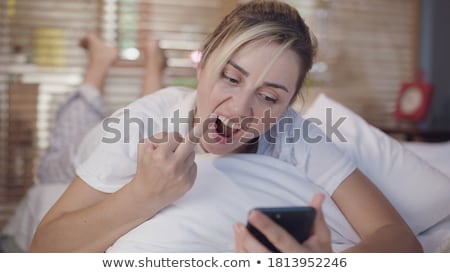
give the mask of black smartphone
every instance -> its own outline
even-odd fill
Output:
[[[262,212],[287,231],[300,243],[302,243],[310,236],[315,217],[316,212],[313,207],[304,206],[302,207],[278,207],[256,208],[254,209]],[[247,223],[247,228],[252,235],[271,251],[279,253],[280,252],[262,233],[249,223]]]

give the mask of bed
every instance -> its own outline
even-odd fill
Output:
[[[450,141],[446,142],[438,143],[422,143],[410,142],[404,143],[405,147],[423,159],[435,168],[450,178]],[[424,252],[450,252],[450,215],[436,224],[431,228],[420,234],[418,237],[424,248]],[[450,203],[450,196],[447,197]]]
[[[321,129],[325,132],[326,116],[327,109],[332,109],[336,119],[343,116],[347,119],[342,128],[346,141],[338,141],[335,136],[329,135],[330,139],[341,149],[353,157],[358,166],[385,194],[408,222],[422,244],[425,252],[450,252],[450,142],[430,143],[397,142],[376,128],[372,127],[354,113],[324,95],[317,98],[304,117],[323,120]],[[37,184],[31,188],[2,232],[0,243],[1,251],[6,252],[21,252],[27,249],[30,243],[34,232],[40,220],[65,189],[66,184]],[[200,172],[199,176],[211,177],[227,173],[240,173],[239,180],[254,179],[254,175],[261,170],[267,171],[271,168],[275,168],[273,162],[264,163],[264,160],[255,160],[249,156],[244,162],[242,156],[238,156],[220,161],[211,161],[202,157],[198,160],[204,164],[213,164],[217,170],[227,169],[217,174]],[[251,164],[244,169],[255,171],[237,172],[232,168],[242,168],[246,163]],[[335,221],[331,219],[332,225],[340,227],[339,219]],[[127,248],[121,248],[119,243],[116,251],[122,251]],[[242,216],[244,219],[248,210],[242,210]],[[348,232],[350,240],[353,235]],[[237,162],[243,164],[233,164]],[[143,236],[138,234],[134,236]]]

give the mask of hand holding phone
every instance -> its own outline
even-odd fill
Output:
[[[307,240],[310,235],[316,213],[314,207],[283,207],[261,208],[255,208],[254,210],[260,211],[269,217],[273,221],[279,225],[295,238],[300,244]],[[251,234],[272,252],[280,252],[267,238],[267,237],[249,223],[247,223],[247,228]]]

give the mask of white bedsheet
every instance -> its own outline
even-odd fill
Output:
[[[203,252],[210,251],[214,252],[231,251],[233,244],[232,224],[237,221],[245,222],[247,213],[251,208],[261,206],[280,206],[307,205],[313,194],[322,190],[298,174],[297,169],[283,162],[270,157],[258,155],[234,155],[221,158],[207,155],[196,158],[199,168],[198,177],[193,189],[171,207],[163,211],[158,215],[121,238],[108,250],[112,252],[192,252]],[[328,196],[323,207],[327,222],[332,232],[333,244],[333,249],[337,251],[347,248],[359,240],[347,221]],[[449,251],[450,229],[450,217],[447,218],[418,236],[426,252],[443,251]],[[402,215],[407,222],[413,221],[408,216]],[[282,195],[285,199],[275,197]],[[239,213],[229,213],[234,211]]]
[[[450,177],[450,141],[447,142],[437,143],[408,142],[404,142],[404,146],[418,156],[422,158],[436,168],[445,174]]]
[[[446,142],[438,143],[407,142],[405,142],[404,146],[411,151],[428,162],[434,167],[449,177],[450,177],[450,141]],[[418,238],[424,248],[424,252],[450,252],[450,216],[423,233],[419,234]]]
[[[3,230],[2,234],[12,238],[18,246],[24,250],[28,249],[35,230],[39,222],[48,210],[59,197],[65,189],[67,185],[59,184],[37,184],[27,193],[27,197],[23,199],[15,214],[10,220]],[[405,143],[406,147],[429,162],[433,166],[449,176],[450,176],[450,142],[433,144],[425,143]],[[441,251],[450,252],[450,217],[449,217],[418,236],[426,252],[430,252]],[[232,209],[240,209],[240,215],[229,220],[230,223],[236,221],[244,221],[248,210],[255,204],[249,204],[238,206],[233,201],[229,207],[222,206],[223,214]],[[237,179],[243,179],[246,174],[237,172],[234,176]],[[338,224],[342,219],[333,223],[335,229],[345,229],[345,224],[340,228]],[[235,157],[240,160],[241,166],[249,166],[243,161],[241,156]],[[274,176],[275,180],[280,181],[286,180],[283,176]],[[267,178],[265,169],[264,172],[257,174],[262,178]],[[227,227],[226,236],[231,236],[231,227]],[[212,190],[221,190],[221,187],[215,188],[213,186]],[[218,168],[223,170],[222,164],[218,164]],[[328,200],[326,207],[332,207]],[[303,199],[304,204],[310,199]],[[192,194],[198,194],[194,190]],[[238,196],[232,196],[237,200]],[[206,193],[206,197],[211,196]],[[206,176],[203,172],[199,172]],[[227,247],[231,247],[230,243]],[[223,164],[227,163],[224,160]]]
[[[36,229],[39,223],[44,216],[66,189],[68,185],[66,184],[53,184],[36,184],[30,189],[20,203],[15,213],[3,229],[2,234],[14,238],[14,244],[23,251],[26,251],[30,245]]]

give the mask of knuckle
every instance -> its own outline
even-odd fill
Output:
[[[155,144],[161,144],[167,142],[168,134],[167,132],[162,132],[155,134],[149,137],[150,142],[154,143]]]
[[[178,143],[182,143],[184,139],[182,135],[178,132],[173,132],[172,135],[174,141]]]

